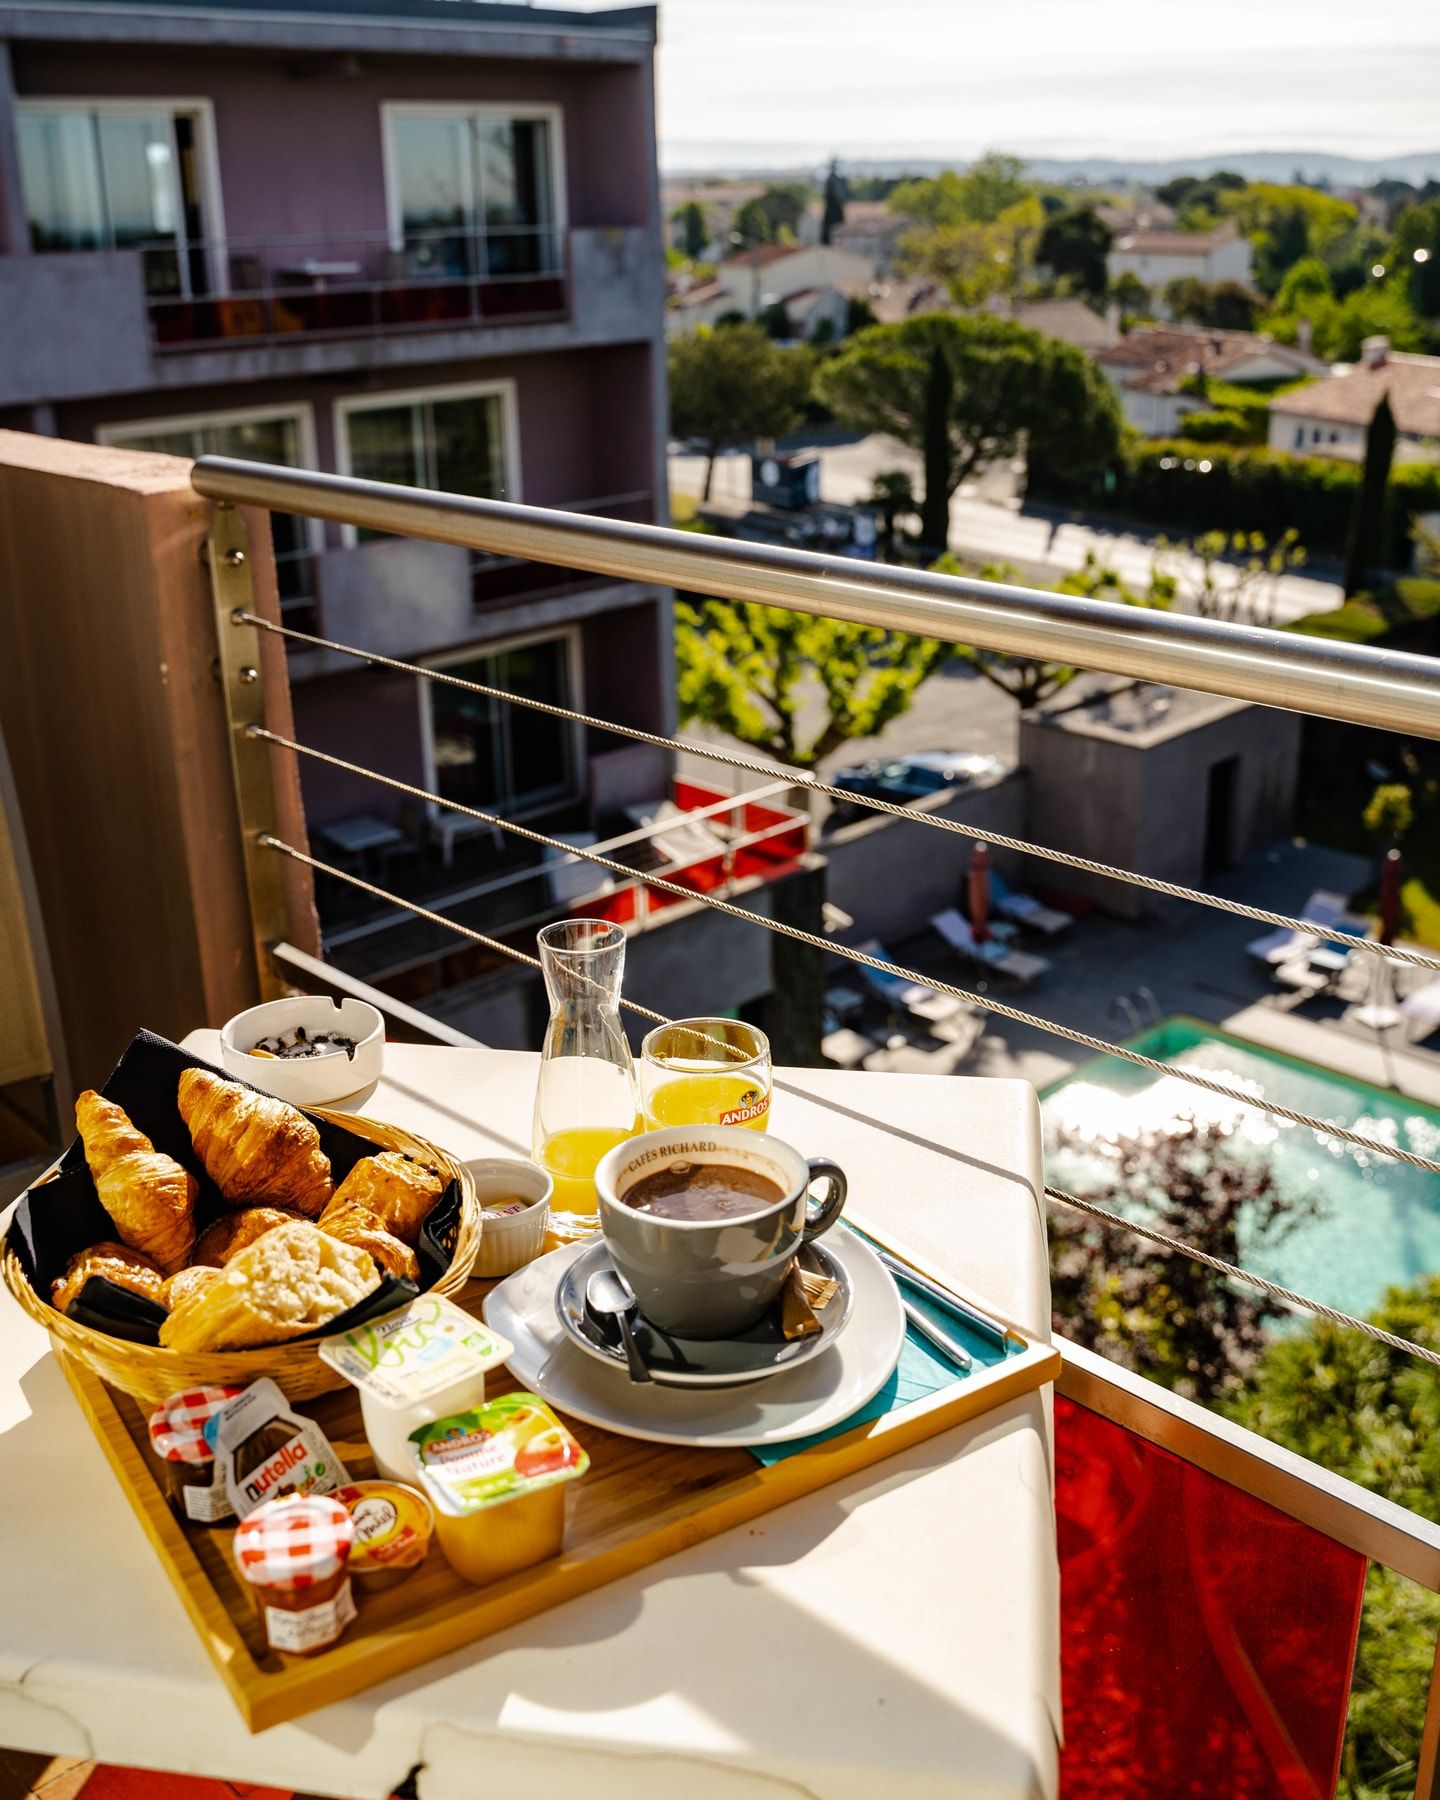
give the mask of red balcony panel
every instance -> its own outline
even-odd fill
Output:
[[[442,282],[437,281],[378,288],[375,293],[381,325],[410,327],[464,321],[474,316],[472,289],[468,283]]]
[[[1056,1492],[1062,1596],[1062,1668],[1066,1743],[1062,1761],[1062,1800],[1325,1800],[1335,1790],[1366,1568],[1365,1558],[1064,1397],[1056,1397]]]
[[[699,810],[727,799],[729,795],[726,790],[691,780],[683,779],[677,776],[674,780],[672,789],[674,802],[683,811]]]
[[[704,893],[712,892],[724,885],[726,878],[725,855],[722,853],[699,859],[683,866],[664,871],[665,878],[679,885]],[[661,894],[655,897],[673,902],[674,896]]]
[[[481,315],[483,319],[500,321],[507,318],[547,316],[564,313],[566,309],[565,283],[558,277],[537,276],[532,278],[482,281],[478,288]]]
[[[627,884],[613,893],[599,896],[592,900],[581,902],[569,908],[569,916],[594,918],[617,924],[633,923],[638,915],[638,902],[635,886]]]

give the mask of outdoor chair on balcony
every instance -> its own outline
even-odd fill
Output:
[[[1028,893],[1011,888],[998,873],[991,870],[989,877],[989,892],[991,904],[1002,916],[1023,927],[1038,931],[1047,936],[1054,936],[1068,929],[1073,923],[1073,916],[1063,911],[1045,906]]]
[[[856,972],[899,1018],[907,1016],[931,1026],[951,1019],[967,1010],[963,1002],[923,985],[912,982],[898,972],[893,973],[856,964]],[[893,959],[880,941],[873,938],[853,947],[864,954],[892,964]]]
[[[443,866],[448,869],[453,865],[456,844],[487,834],[497,854],[503,853],[503,835],[499,827],[437,803],[429,802],[426,807],[425,826],[427,837],[440,845]]]
[[[547,848],[543,865],[550,902],[557,906],[570,906],[580,901],[613,892],[616,884],[612,876],[596,865],[581,858],[569,860],[557,851]],[[577,849],[591,849],[599,842],[594,832],[583,831],[553,834],[561,841]]]
[[[726,841],[709,821],[696,818],[669,799],[659,803],[625,807],[625,815],[637,829],[653,830],[651,841],[664,861],[676,867],[685,867],[725,853]]]
[[[1048,959],[1015,949],[994,939],[977,940],[970,922],[955,908],[931,917],[931,926],[958,954],[984,970],[1005,976],[1025,985],[1047,972],[1050,966]]]

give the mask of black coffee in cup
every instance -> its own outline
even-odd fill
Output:
[[[780,1202],[785,1196],[781,1186],[760,1172],[736,1165],[679,1160],[638,1180],[623,1194],[623,1203],[634,1210],[660,1218],[693,1222],[713,1222],[745,1217]]]

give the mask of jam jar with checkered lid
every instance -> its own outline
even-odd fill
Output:
[[[328,1496],[289,1496],[264,1503],[242,1521],[234,1538],[234,1555],[241,1577],[251,1585],[271,1649],[297,1655],[313,1654],[335,1643],[356,1615],[347,1563],[355,1532],[346,1507]]]
[[[148,1422],[150,1445],[160,1464],[160,1482],[173,1509],[183,1522],[211,1525],[229,1522],[234,1515],[224,1483],[215,1481],[217,1466],[212,1445],[204,1438],[205,1427],[215,1414],[243,1390],[227,1386],[204,1386],[169,1397],[150,1414]]]

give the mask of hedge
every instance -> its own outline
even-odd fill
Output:
[[[1126,446],[1116,463],[1070,482],[1045,469],[1031,469],[1030,497],[1103,510],[1189,534],[1213,530],[1259,532],[1274,540],[1293,527],[1312,556],[1342,556],[1361,470],[1358,464],[1328,458],[1300,457],[1262,447],[1174,440],[1147,440]],[[1401,569],[1412,566],[1411,523],[1417,514],[1440,511],[1440,465],[1409,463],[1396,466],[1391,479],[1385,526],[1384,556],[1387,566]]]

